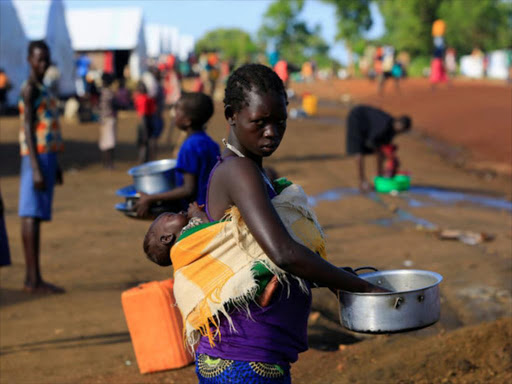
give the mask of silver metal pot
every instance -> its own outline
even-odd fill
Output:
[[[434,272],[419,270],[401,270],[379,271],[370,267],[364,267],[364,269],[371,268],[377,272],[359,274],[359,277],[373,284],[391,290],[391,293],[360,293],[341,291],[339,296],[340,306],[340,321],[343,326],[353,331],[365,333],[389,333],[422,328],[430,325],[438,321],[440,317],[440,302],[439,285],[443,279],[441,275]]]
[[[149,194],[154,194],[164,192],[173,189],[175,186],[175,169],[177,161],[174,159],[165,159],[145,163],[141,165],[131,168],[127,173],[133,177],[135,190]]]

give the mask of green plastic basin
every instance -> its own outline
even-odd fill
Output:
[[[410,187],[410,176],[406,175],[397,175],[392,178],[377,176],[374,178],[374,182],[375,190],[380,193],[388,193],[392,191],[407,191]]]

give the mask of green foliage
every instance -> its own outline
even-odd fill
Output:
[[[430,67],[431,57],[429,56],[417,56],[412,59],[410,64],[407,69],[407,75],[410,77],[422,77],[423,75],[424,70],[429,68]]]
[[[439,8],[439,17],[445,20],[447,27],[446,36],[447,44],[454,47],[459,54],[469,54],[475,46],[486,51],[503,48],[510,47],[512,40],[512,1],[494,0],[464,1],[456,0],[444,0]]]
[[[498,48],[505,48],[512,40],[512,1],[506,0],[378,0],[379,9],[385,20],[386,32],[382,42],[392,45],[399,50],[406,50],[413,56],[430,56],[433,48],[431,31],[432,23],[439,18],[443,19],[447,24],[446,41],[447,45],[455,47],[460,55],[470,53],[473,47],[477,46],[486,51]]]
[[[336,40],[340,41],[344,40],[347,45],[351,46],[353,51],[360,54],[364,51],[364,44],[363,33],[368,32],[372,25],[372,20],[369,7],[370,3],[374,0],[322,0],[324,3],[333,5],[335,9],[337,24],[337,29]]]
[[[253,56],[261,51],[248,33],[240,29],[226,29],[220,28],[206,33],[196,44],[195,48],[196,52],[210,51],[215,50],[220,52],[224,58],[229,58],[234,60],[238,64],[248,61]]]
[[[379,0],[378,4],[381,12],[385,20],[386,33],[383,39],[385,43],[392,45],[398,50],[403,50],[407,51],[413,56],[421,55],[426,56],[430,56],[433,46],[431,32],[432,23],[438,18],[437,12],[442,0],[410,0],[406,1],[398,0]]]
[[[303,10],[304,0],[276,0],[269,7],[264,15],[263,23],[259,30],[258,35],[259,39],[265,47],[271,42],[279,52],[281,57],[292,63],[299,65],[308,60],[312,59],[318,62],[319,66],[325,66],[330,60],[328,56],[329,46],[320,35],[321,27],[317,25],[314,29],[309,28],[305,22],[300,19],[300,14]]]

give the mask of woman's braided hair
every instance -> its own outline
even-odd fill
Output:
[[[248,105],[246,98],[248,93],[252,90],[263,93],[271,91],[281,93],[287,102],[287,94],[282,81],[272,69],[266,66],[259,64],[246,64],[233,72],[229,78],[225,90],[224,105],[230,105],[234,112],[238,112],[244,107]]]

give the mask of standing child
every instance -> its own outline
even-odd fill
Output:
[[[132,104],[132,99],[130,90],[126,87],[124,78],[120,78],[118,81],[118,86],[117,90],[115,94],[116,104],[120,110],[125,110],[130,109],[130,108]]]
[[[154,99],[149,96],[145,84],[140,80],[137,86],[137,91],[134,96],[134,100],[135,108],[140,119],[138,127],[138,136],[137,140],[139,152],[139,156],[138,157],[139,163],[144,163],[150,160],[153,160],[153,154],[151,150],[150,140],[153,134],[153,116],[156,111],[156,104]]]
[[[106,73],[102,75],[102,88],[100,96],[100,114],[101,122],[99,136],[99,147],[102,153],[102,159],[104,168],[111,169],[114,167],[114,150],[116,143],[117,119],[117,108],[115,96],[112,87],[114,77],[110,74]]]
[[[210,172],[214,166],[220,153],[218,144],[213,141],[205,132],[205,125],[213,114],[214,109],[212,99],[203,93],[184,93],[176,104],[176,113],[175,122],[177,127],[187,135],[179,151],[176,164],[177,173],[176,188],[166,192],[150,195],[141,193],[141,197],[135,207],[139,216],[145,216],[152,204],[158,201],[174,202],[177,210],[181,210],[185,203],[195,201],[200,205],[204,204],[206,199],[206,189]]]
[[[20,182],[19,213],[21,219],[21,228],[26,267],[26,276],[24,284],[24,290],[30,293],[63,293],[63,289],[43,281],[40,270],[40,222],[51,220],[53,193],[55,183],[62,184],[62,173],[58,164],[57,153],[63,149],[57,110],[56,100],[51,98],[46,88],[42,83],[46,71],[50,62],[50,52],[46,43],[41,40],[30,42],[28,49],[28,60],[31,70],[30,75],[22,90],[19,105],[22,128],[20,132],[21,169]]]

